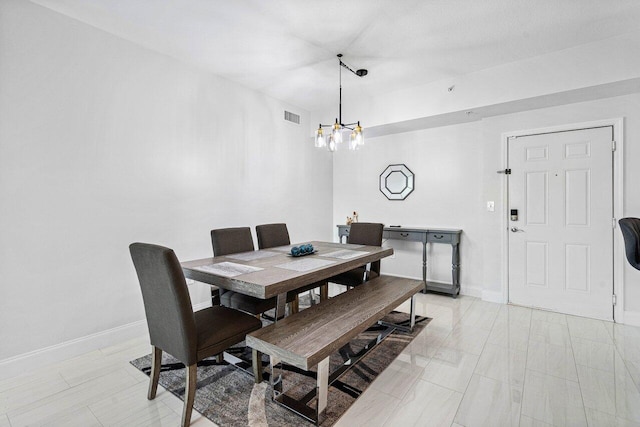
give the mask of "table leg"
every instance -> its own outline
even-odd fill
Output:
[[[325,301],[329,299],[328,286],[328,282],[325,281],[320,287],[320,302]]]
[[[257,349],[252,349],[252,364],[254,375],[254,380],[256,384],[263,382],[262,359],[262,353],[256,350]]]
[[[326,415],[326,411],[328,398],[328,386],[329,376],[328,372],[329,368],[329,356],[318,363],[317,370],[317,425],[319,425],[323,422]]]
[[[452,280],[455,293],[453,294],[454,298],[459,294],[460,286],[459,280],[460,270],[459,246],[460,244],[452,244]]]
[[[287,296],[286,292],[284,293],[278,294],[277,299],[275,314],[275,318],[274,323],[278,321],[279,318],[285,317],[286,303]]]
[[[423,243],[423,266],[422,271],[423,275],[424,289],[423,293],[426,293],[427,289],[427,244],[426,239]]]

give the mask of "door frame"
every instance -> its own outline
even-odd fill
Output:
[[[624,117],[560,125],[547,127],[505,132],[501,134],[502,146],[502,166],[504,171],[508,166],[508,142],[509,138],[534,134],[576,130],[595,127],[612,126],[616,149],[613,153],[613,216],[616,220],[615,229],[612,225],[613,241],[613,291],[616,296],[616,304],[613,310],[613,318],[615,323],[624,323],[624,262],[625,258],[622,239],[617,220],[623,217],[624,203]],[[505,175],[502,181],[502,204],[503,208],[501,225],[502,229],[502,284],[501,289],[504,304],[509,303],[509,236],[508,232],[509,194],[509,176]]]

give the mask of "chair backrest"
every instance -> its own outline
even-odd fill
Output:
[[[285,246],[290,244],[290,239],[286,224],[282,223],[276,223],[272,224],[265,224],[256,226],[256,231],[259,249],[263,249],[281,246]]]
[[[619,220],[620,229],[621,229],[625,244],[625,251],[628,262],[636,269],[640,270],[640,218],[623,218]]]
[[[251,231],[249,227],[239,227],[235,228],[228,228],[211,230],[211,237],[214,255],[215,256],[222,256],[237,253],[253,251],[254,247]]]
[[[348,239],[348,243],[353,244],[360,244],[370,246],[382,246],[382,238],[384,225],[380,223],[372,223],[358,222],[351,224]],[[371,270],[379,274],[380,272],[380,261],[377,261],[371,264]]]
[[[197,362],[197,334],[194,315],[185,279],[179,262],[173,250],[161,246],[143,243],[134,243],[129,246],[130,252],[140,284],[149,331],[151,344],[167,352],[188,366]]]

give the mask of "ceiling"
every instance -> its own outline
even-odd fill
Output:
[[[413,87],[592,42],[637,30],[640,19],[640,1],[634,0],[332,0],[31,0],[37,3],[151,49],[196,65],[221,76],[311,111],[319,110],[338,103],[338,65],[336,53],[344,53],[343,61],[355,69],[365,67],[370,74],[362,78],[343,72],[343,99],[363,93],[379,93]]]

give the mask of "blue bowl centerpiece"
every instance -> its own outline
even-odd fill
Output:
[[[302,244],[304,245],[296,246],[292,247],[290,251],[291,256],[298,257],[298,256],[302,256],[314,253],[314,249],[313,245],[309,244]]]

